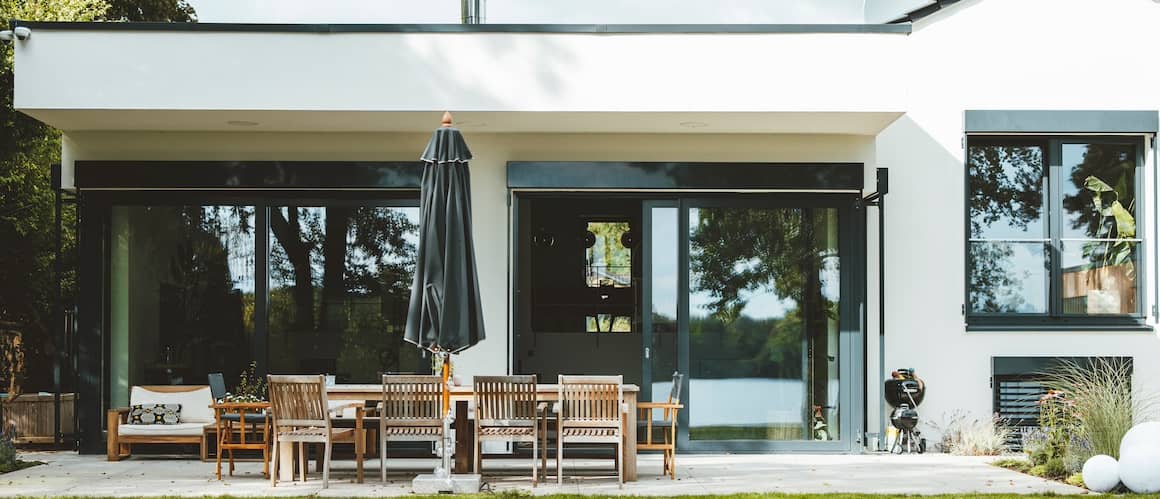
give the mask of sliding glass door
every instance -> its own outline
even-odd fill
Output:
[[[709,450],[852,449],[854,414],[861,415],[860,396],[851,389],[861,382],[854,364],[860,365],[859,294],[853,285],[860,265],[852,197],[783,197],[734,198],[722,198],[645,202],[643,222],[645,271],[643,361],[646,383],[644,396],[656,400],[667,399],[673,370],[685,373],[680,443],[687,449]]]

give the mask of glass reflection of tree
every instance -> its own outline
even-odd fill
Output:
[[[271,330],[283,332],[334,334],[341,347],[336,362],[344,374],[366,380],[372,379],[377,372],[399,371],[399,353],[414,267],[415,245],[406,237],[415,233],[418,227],[401,210],[382,207],[331,207],[322,208],[293,208],[271,210],[271,230],[281,250],[271,252],[271,279],[276,282],[291,283],[289,296],[271,289],[271,310],[280,309],[288,313],[271,314]],[[274,325],[275,316],[289,323]],[[288,334],[284,341],[292,341]]]
[[[211,206],[191,206],[178,209],[176,225],[170,217],[148,217],[152,222],[164,225],[150,228],[148,234],[165,234],[176,243],[168,263],[169,286],[163,286],[161,300],[170,302],[171,308],[165,311],[176,315],[162,319],[175,327],[163,333],[163,348],[174,347],[172,355],[190,363],[191,372],[196,376],[208,372],[217,371],[235,375],[252,358],[247,337],[252,318],[253,295],[252,288],[245,291],[238,289],[244,276],[231,274],[230,259],[241,257],[230,253],[244,249],[244,244],[231,244],[237,238],[252,242],[253,226],[253,208],[240,206],[219,207]]]
[[[817,236],[825,236],[826,218],[812,209],[700,209],[698,222],[691,236],[690,268],[695,277],[692,292],[702,293],[711,299],[704,307],[709,315],[691,317],[690,329],[695,343],[716,342],[706,336],[706,331],[720,330],[722,346],[736,361],[727,376],[786,378],[800,378],[802,374],[802,339],[808,336],[824,340],[827,319],[836,317],[836,304],[824,298],[819,275],[825,253],[819,246]],[[796,306],[778,318],[756,319],[742,314],[748,302],[744,295],[756,292],[774,292],[780,299],[792,301]],[[694,377],[718,377],[709,372]]]
[[[1036,146],[1009,146],[987,145],[972,147],[968,149],[970,229],[971,238],[985,238],[992,227],[1012,229],[1019,232],[1026,231],[1030,223],[1042,220],[1043,206],[1042,180],[1044,175],[1042,149]],[[969,248],[972,267],[970,279],[971,298],[973,310],[991,312],[1013,312],[1024,308],[1025,300],[1020,291],[1022,283],[1030,273],[1014,264],[1014,253],[1012,244],[975,243]],[[1028,234],[1030,238],[1043,237],[1043,234]]]

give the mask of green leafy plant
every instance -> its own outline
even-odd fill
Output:
[[[1086,444],[1087,449],[1082,449],[1087,455],[1106,454],[1118,459],[1120,441],[1135,421],[1143,419],[1153,404],[1150,396],[1133,389],[1131,365],[1127,360],[1095,358],[1089,361],[1080,362],[1065,360],[1046,374],[1046,383],[1059,398],[1068,402],[1058,408],[1053,416],[1056,424],[1063,424]],[[1077,445],[1075,450],[1080,451],[1082,447]]]
[[[1084,246],[1084,256],[1089,258],[1096,255],[1102,255],[1101,266],[1116,265],[1125,265],[1129,267],[1129,272],[1135,272],[1132,258],[1133,248],[1133,241],[1136,236],[1136,222],[1132,213],[1133,206],[1124,207],[1120,202],[1116,190],[1104,181],[1094,176],[1088,176],[1084,181],[1084,188],[1091,193],[1093,207],[1100,217],[1111,219],[1106,233],[1101,235],[1104,241],[1089,244]]]
[[[239,402],[248,403],[263,402],[267,400],[268,394],[266,379],[256,374],[256,362],[251,362],[249,368],[240,373],[238,383],[234,391],[226,393],[224,400],[230,402]]]

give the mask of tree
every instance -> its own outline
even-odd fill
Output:
[[[0,42],[0,242],[0,321],[13,321],[23,330],[28,382],[34,388],[46,388],[50,379],[51,357],[54,347],[51,337],[52,311],[56,277],[53,271],[55,250],[54,227],[54,194],[51,188],[49,165],[60,161],[60,132],[13,109],[13,44]],[[12,20],[65,21],[135,20],[145,21],[195,20],[194,11],[182,0],[0,0],[0,24],[7,27]],[[71,255],[75,246],[75,234],[69,228],[74,226],[75,212],[67,205],[62,215],[66,230],[62,236],[65,255]],[[64,282],[66,297],[73,287],[75,264],[66,258]]]
[[[193,7],[184,0],[108,0],[109,7],[103,19],[112,21],[149,22],[197,22],[196,13]]]

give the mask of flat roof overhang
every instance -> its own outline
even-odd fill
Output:
[[[903,114],[899,112],[638,112],[603,111],[569,112],[457,111],[452,109],[458,127],[473,133],[673,133],[830,134],[875,135]],[[220,110],[21,109],[27,114],[53,127],[67,131],[165,131],[188,132],[208,131],[255,132],[428,132],[440,123],[442,111],[310,111]]]
[[[571,32],[453,32],[310,29],[234,30],[229,25],[200,27],[33,24],[31,39],[15,41],[15,108],[63,131],[114,130],[184,131],[389,132],[429,131],[443,110],[451,110],[464,129],[476,132],[631,133],[808,133],[875,134],[903,113],[910,85],[902,72],[891,70],[906,53],[906,35],[899,32],[804,32],[789,30],[698,32],[607,32],[595,28]]]

